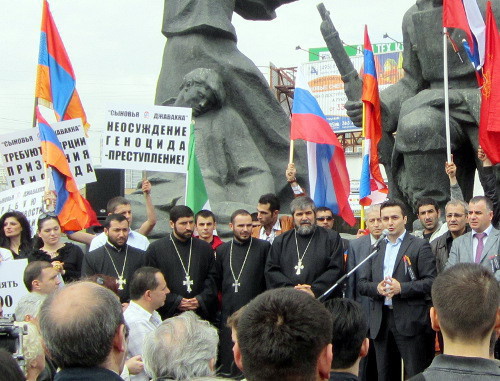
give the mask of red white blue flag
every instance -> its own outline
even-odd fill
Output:
[[[47,0],[43,0],[43,9],[40,40],[40,45],[35,96],[38,100],[39,104],[52,108],[58,121],[81,118],[86,131],[90,125],[87,122],[86,115],[75,86],[76,81],[72,66],[51,14]]]
[[[319,105],[312,93],[300,66],[296,79],[291,124],[291,140],[301,139],[307,141],[310,194],[316,205],[329,207],[334,213],[344,219],[352,227],[356,221],[348,201],[350,190],[350,182],[343,149]]]
[[[378,145],[382,135],[380,101],[378,86],[377,75],[374,56],[367,29],[365,25],[364,46],[364,70],[363,79],[362,100],[364,104],[364,111],[363,126],[365,134],[362,165],[362,171],[360,181],[360,204],[364,206],[381,203],[387,198],[388,190],[381,173],[378,156]]]

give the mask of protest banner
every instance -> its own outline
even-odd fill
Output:
[[[37,220],[42,211],[43,199],[45,188],[45,181],[41,180],[36,182],[27,184],[0,192],[0,216],[10,210],[16,210],[22,212],[27,218],[30,224],[32,231],[32,235],[35,233]]]
[[[27,259],[21,259],[17,260],[0,261],[0,298],[3,303],[3,316],[9,318],[13,315],[18,301],[23,296],[28,293],[23,281],[23,277],[24,271],[28,263]]]
[[[106,114],[106,127],[103,132],[102,151],[102,167],[111,168],[186,173],[187,167],[189,132],[192,112],[190,108],[158,106],[142,106],[110,105]]]
[[[37,127],[0,136],[0,152],[6,169],[7,183],[13,188],[21,185],[38,181],[44,179],[44,171],[40,145],[40,141]],[[80,188],[88,183],[96,181],[95,173],[92,164],[82,124],[80,118],[56,123],[51,125],[54,130],[57,134],[69,162],[70,168],[77,183]]]

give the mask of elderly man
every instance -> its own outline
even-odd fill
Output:
[[[99,285],[89,282],[75,282],[59,290],[48,297],[42,306],[39,317],[41,329],[45,345],[50,356],[62,370],[55,375],[55,381],[114,380],[118,381],[123,379],[119,375],[123,367],[126,351],[126,331],[121,304],[113,292]]]
[[[493,212],[493,204],[486,196],[476,196],[471,199],[469,203],[468,218],[469,225],[472,230],[454,240],[451,249],[446,268],[450,267],[457,263],[478,263],[488,268],[494,273],[496,278],[500,281],[500,261],[499,257],[500,245],[500,231],[496,229],[492,226]]]
[[[447,203],[445,208],[446,218],[446,223],[448,228],[447,232],[430,243],[431,244],[431,248],[436,257],[436,262],[437,272],[441,273],[444,269],[449,257],[453,241],[457,238],[470,231],[470,229],[467,224],[468,206],[464,201],[456,200],[452,200]]]
[[[332,358],[332,316],[319,301],[302,292],[288,288],[274,290],[269,290],[258,296],[244,308],[240,315],[237,327],[237,340],[234,347],[235,362],[242,370],[247,380],[251,381],[272,380],[321,380],[328,379]]]
[[[152,267],[141,267],[133,274],[130,286],[130,295],[131,301],[124,313],[125,320],[130,330],[128,345],[127,356],[129,358],[143,354],[143,344],[145,336],[161,324],[161,318],[156,310],[164,305],[166,296],[169,292],[166,282],[163,275],[160,270]],[[147,381],[149,379],[143,370],[138,374],[130,377],[130,381]]]
[[[217,330],[206,321],[201,320],[194,312],[188,311],[175,317],[167,319],[157,328],[146,336],[143,349],[143,355],[146,371],[152,379],[157,380],[161,379],[184,380],[191,380],[197,377],[207,377],[215,375],[215,365],[217,354],[218,337]]]
[[[304,291],[316,297],[321,295],[341,277],[343,265],[342,242],[339,234],[331,229],[325,229],[316,225],[316,208],[313,200],[308,197],[304,196],[295,199],[291,202],[290,206],[294,222],[295,228],[282,234],[275,239],[271,247],[266,264],[266,280],[268,288],[291,287]]]
[[[54,269],[51,263],[44,261],[33,261],[27,265],[24,271],[23,280],[26,287],[29,292],[34,292],[42,294],[49,294],[53,292],[58,288],[60,283],[61,283],[58,271]]]
[[[29,322],[37,319],[38,314],[40,309],[43,302],[46,298],[48,294],[43,294],[35,292],[30,293],[22,296],[17,303],[15,307],[15,320],[18,322],[22,322],[24,321]]]

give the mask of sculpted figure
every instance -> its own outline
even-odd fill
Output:
[[[442,170],[443,164],[446,160],[446,149],[443,78],[442,15],[442,0],[418,0],[406,13],[403,19],[403,67],[406,75],[400,81],[381,92],[383,135],[379,148],[380,160],[385,166],[392,197],[404,199],[414,212],[417,200],[424,197],[431,197],[437,201],[442,209],[449,198],[449,183],[446,173]],[[448,43],[448,50],[451,146],[455,162],[460,169],[457,177],[466,200],[472,197],[474,173],[477,167],[481,173],[482,168],[478,164],[475,153],[478,148],[478,129],[480,102],[480,94],[473,68],[461,43],[466,34],[462,30],[450,29],[450,37],[457,42],[463,63]],[[351,99],[344,105],[354,124],[361,126],[361,101]],[[327,46],[331,47],[332,29],[325,20],[321,27]],[[500,16],[500,0],[492,0],[493,10],[498,20]],[[484,17],[486,0],[477,0]],[[351,90],[349,85],[360,86],[356,81],[351,81],[347,86],[346,93]]]

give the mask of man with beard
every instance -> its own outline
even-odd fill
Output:
[[[82,264],[82,277],[98,274],[102,274],[114,277],[118,286],[118,290],[121,302],[129,302],[129,283],[134,272],[143,265],[144,257],[144,251],[128,245],[127,242],[130,229],[128,220],[123,214],[110,214],[106,219],[104,223],[104,233],[107,237],[107,241],[105,245],[94,250],[85,255]]]
[[[165,305],[158,310],[163,320],[182,312],[192,310],[206,320],[212,320],[216,304],[214,292],[213,279],[209,274],[214,264],[214,255],[212,247],[206,242],[192,236],[194,228],[194,213],[188,206],[178,205],[170,210],[170,225],[172,232],[168,236],[158,240],[151,244],[146,252],[145,264],[160,269],[167,280],[171,292],[167,296]]]
[[[266,280],[268,288],[292,287],[308,293],[312,296],[317,297],[321,295],[341,277],[343,265],[342,242],[339,234],[331,229],[325,229],[316,225],[316,207],[312,199],[304,196],[296,198],[291,202],[290,206],[294,222],[295,228],[276,237],[270,250],[266,265]]]
[[[222,311],[220,331],[219,371],[223,376],[238,377],[242,374],[234,363],[232,348],[231,330],[226,323],[228,317],[245,305],[258,295],[266,290],[266,285],[264,273],[267,255],[270,247],[269,242],[251,237],[252,227],[252,218],[248,211],[239,209],[232,214],[229,226],[233,233],[233,239],[217,248],[216,255],[216,283],[218,288],[222,293]]]

